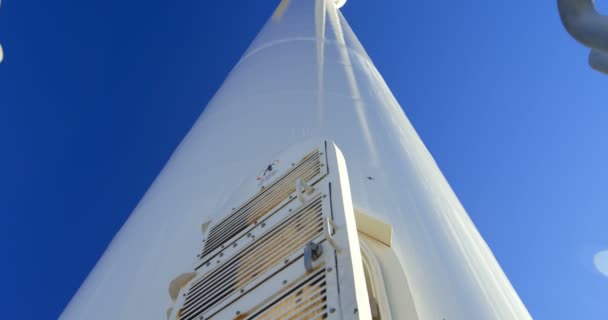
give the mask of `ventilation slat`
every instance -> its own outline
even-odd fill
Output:
[[[302,208],[296,211],[284,221],[280,223],[271,230],[244,248],[234,256],[199,280],[192,283],[185,300],[184,306],[180,312],[183,319],[190,320],[205,312],[222,301],[242,287],[256,280],[262,275],[275,266],[281,264],[283,260],[294,252],[303,248],[305,244],[321,234],[323,230],[322,215],[322,202],[321,195]]]
[[[321,270],[312,274],[301,283],[285,294],[264,308],[251,312],[253,315],[247,318],[247,320],[281,320],[300,319],[304,320],[321,319],[327,318],[327,294],[325,276],[326,278],[324,267]]]
[[[238,219],[248,215],[245,214],[257,205],[270,199],[276,190],[282,190],[282,187],[288,183],[289,178],[295,175],[302,176],[307,173],[310,169],[315,167],[315,162],[318,161],[318,157],[312,157],[308,156],[302,160],[295,168],[291,170],[281,178],[279,179],[269,187],[263,190],[260,194],[255,196],[234,213],[225,218],[217,226],[210,230],[210,236],[213,236],[219,233],[223,233],[225,227],[231,225],[235,219]]]
[[[319,150],[317,149],[306,156],[293,168],[268,187],[262,190],[238,209],[211,228],[203,251],[202,256],[204,258],[247,227],[255,222],[286,199],[295,191],[295,183],[299,177],[306,183],[321,173],[321,155]]]

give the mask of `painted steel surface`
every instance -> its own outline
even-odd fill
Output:
[[[388,293],[408,290],[415,309],[392,315],[395,320],[415,313],[419,319],[526,319],[530,316],[487,246],[377,70],[343,17],[330,1],[293,0],[278,17],[271,18],[230,74],[138,205],[62,315],[61,319],[162,319],[171,302],[167,289],[172,278],[191,268],[193,255],[200,251],[201,224],[213,216],[231,199],[238,197],[239,186],[265,168],[268,157],[312,137],[328,137],[344,152],[355,208],[392,225],[394,230],[392,249],[401,267],[390,270],[402,270],[409,288],[394,288],[392,283],[386,283]],[[389,298],[394,305],[401,298],[394,295]]]

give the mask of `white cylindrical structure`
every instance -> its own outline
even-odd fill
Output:
[[[394,231],[392,247],[387,252],[396,256],[396,266],[386,268],[385,272],[401,272],[407,286],[394,288],[397,284],[386,282],[393,319],[526,319],[530,317],[505,275],[377,70],[332,0],[292,0],[281,13],[270,19],[230,74],[138,205],[62,315],[61,319],[161,319],[171,302],[166,290],[173,277],[192,269],[193,256],[201,247],[201,223],[218,214],[218,210],[231,198],[244,179],[256,174],[271,156],[312,137],[328,137],[343,151],[348,170],[355,209],[392,225]]]

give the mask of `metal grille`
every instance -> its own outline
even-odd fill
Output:
[[[262,190],[233,213],[211,228],[202,254],[203,258],[210,253],[255,222],[283,201],[296,190],[296,182],[299,177],[302,181],[307,182],[321,173],[321,152],[317,149],[306,156],[290,170],[268,187]]]
[[[283,320],[292,319],[309,320],[326,319],[328,315],[327,312],[327,301],[326,276],[324,267],[319,269],[321,270],[310,274],[293,288],[274,301],[269,305],[244,315],[241,319],[252,320]]]
[[[263,281],[262,276],[269,270],[277,265],[281,265],[283,260],[295,251],[300,250],[310,241],[323,232],[322,206],[322,200],[321,195],[294,213],[288,218],[247,246],[234,256],[192,284],[187,294],[184,305],[180,312],[180,319],[190,320],[194,319],[222,301],[247,284],[256,281]]]

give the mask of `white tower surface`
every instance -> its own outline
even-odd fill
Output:
[[[178,275],[193,271],[193,262],[201,249],[201,224],[221,215],[237,200],[249,197],[245,185],[276,155],[302,142],[317,139],[330,139],[342,151],[347,167],[351,193],[363,250],[369,251],[375,258],[365,264],[376,265],[378,274],[375,294],[382,319],[529,319],[530,316],[497,262],[399,105],[334,2],[322,0],[293,0],[283,2],[242,57],[182,142],[62,314],[61,319],[97,320],[120,319],[164,319],[173,302],[167,291],[169,285]]]

